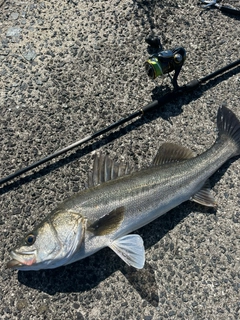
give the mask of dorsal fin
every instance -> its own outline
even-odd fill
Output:
[[[169,163],[177,162],[192,158],[195,156],[193,152],[187,148],[173,143],[165,143],[160,146],[160,147],[153,161],[152,165],[154,166],[158,166]]]
[[[100,153],[96,153],[95,156],[93,166],[93,171],[88,173],[88,188],[93,187],[98,185],[102,183],[130,173],[131,171],[130,167],[129,167],[128,163],[118,163],[114,161],[107,156],[105,156]]]

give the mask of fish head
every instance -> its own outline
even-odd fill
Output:
[[[18,245],[11,251],[10,255],[12,259],[7,264],[8,268],[27,271],[29,270],[52,269],[67,264],[75,252],[80,249],[84,242],[86,220],[79,213],[75,213],[63,210],[58,210],[53,215],[48,217],[32,231],[19,241]]]

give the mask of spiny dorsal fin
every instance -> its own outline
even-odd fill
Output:
[[[88,186],[89,188],[100,184],[107,181],[112,180],[116,178],[130,173],[132,171],[129,167],[128,163],[118,163],[114,161],[107,156],[104,156],[100,153],[95,155],[93,167],[93,171],[89,172],[88,179]]]
[[[212,207],[217,207],[217,204],[211,192],[210,187],[209,180],[207,180],[205,184],[201,190],[200,190],[194,195],[190,198],[190,200],[205,206]]]
[[[154,166],[158,166],[169,163],[177,162],[192,158],[195,156],[193,152],[187,148],[173,143],[165,143],[160,146],[160,147],[153,161],[152,165]]]
[[[100,236],[109,234],[118,228],[121,224],[123,220],[125,211],[125,207],[123,206],[113,210],[109,213],[105,215],[98,220],[91,224],[87,229],[89,231],[93,233],[97,236]]]

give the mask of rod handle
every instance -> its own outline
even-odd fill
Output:
[[[201,81],[196,79],[194,79],[185,85],[181,87],[180,87],[176,90],[170,92],[164,95],[157,100],[155,100],[145,106],[141,109],[143,114],[144,114],[160,107],[170,102],[174,99],[187,92],[193,91],[195,89],[201,84]]]
[[[141,109],[143,114],[147,113],[148,112],[152,111],[158,108],[171,101],[179,94],[178,90],[176,91],[172,91],[164,95],[157,100],[155,100],[145,106]]]
[[[201,83],[201,81],[197,79],[195,79],[191,81],[184,85],[182,88],[184,92],[189,92],[195,90]]]
[[[240,15],[240,10],[237,10],[237,9],[226,6],[222,6],[219,8],[221,12],[235,15]]]

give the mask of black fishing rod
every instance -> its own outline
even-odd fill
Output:
[[[235,15],[240,15],[240,10],[237,9],[226,5],[222,5],[217,3],[217,0],[201,0],[202,3],[204,3],[203,8],[205,9],[209,9],[214,8],[219,10],[224,13]]]
[[[160,107],[182,95],[185,93],[190,92],[194,90],[202,84],[215,77],[222,74],[227,71],[239,65],[240,65],[240,58],[234,62],[200,79],[195,79],[181,87],[177,86],[174,90],[164,95],[158,99],[151,102],[130,115],[115,122],[109,126],[102,129],[94,133],[89,135],[78,141],[39,160],[34,163],[11,174],[4,178],[0,179],[0,185],[9,181],[49,161],[77,147],[108,132],[113,129],[118,127],[123,124],[137,117],[144,115],[148,112],[152,111]]]

